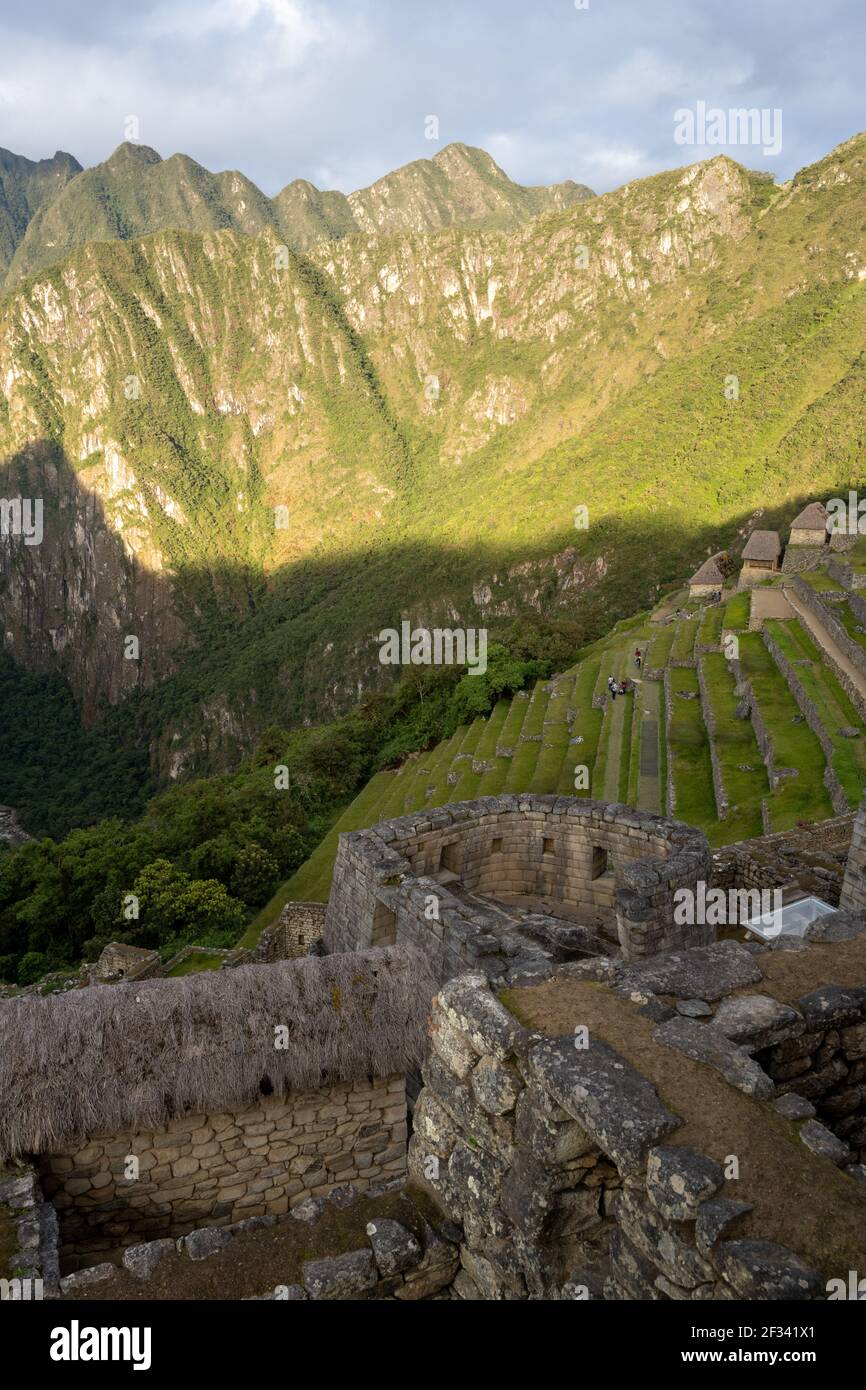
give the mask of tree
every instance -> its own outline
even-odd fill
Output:
[[[19,986],[26,986],[34,983],[43,977],[49,970],[49,963],[48,958],[43,952],[26,952],[18,964],[17,979]]]
[[[280,868],[274,857],[257,844],[250,844],[241,849],[236,860],[230,886],[233,895],[253,907],[260,907],[270,898],[278,881]]]

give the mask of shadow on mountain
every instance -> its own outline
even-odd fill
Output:
[[[124,532],[140,549],[136,557],[109,523],[101,502],[54,443],[42,439],[0,467],[0,497],[42,498],[45,530],[41,545],[26,546],[20,536],[0,540],[0,609],[6,637],[0,676],[0,768],[5,769],[1,801],[18,806],[25,824],[34,784],[51,775],[83,804],[69,808],[70,824],[90,819],[92,773],[115,778],[114,814],[136,813],[147,793],[174,777],[230,769],[268,726],[293,727],[332,720],[393,680],[394,670],[380,665],[376,634],[408,617],[418,626],[486,626],[492,641],[521,621],[540,644],[547,632],[572,653],[683,582],[710,552],[732,542],[751,517],[746,513],[718,530],[703,525],[686,530],[663,513],[604,521],[584,532],[565,527],[535,549],[494,547],[480,539],[467,548],[389,539],[386,527],[362,534],[352,554],[307,557],[267,575],[241,562],[188,563],[173,574],[161,569],[142,529]],[[759,525],[780,528],[809,497],[763,512]]]

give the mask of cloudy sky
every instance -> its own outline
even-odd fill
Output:
[[[139,139],[165,156],[181,150],[213,169],[240,168],[271,195],[296,176],[347,192],[414,158],[428,157],[453,139],[485,147],[514,179],[530,184],[574,178],[602,191],[637,177],[725,150],[732,156],[783,179],[866,126],[862,64],[866,46],[866,6],[862,0],[133,0],[0,0],[0,145],[36,159],[65,148],[87,165],[101,161],[126,137],[128,116],[137,116]],[[782,147],[778,154],[744,146],[684,147],[674,140],[674,112],[701,103],[720,109],[755,107],[782,111]],[[427,139],[431,116],[438,117],[439,140]]]

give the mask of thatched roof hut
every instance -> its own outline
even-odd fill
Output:
[[[781,554],[782,548],[780,538],[776,531],[766,530],[755,530],[750,535],[742,553],[743,561],[769,565],[775,565]]]
[[[790,544],[795,546],[800,545],[812,546],[825,544],[829,539],[828,525],[831,515],[822,503],[816,501],[808,504],[791,523]]]
[[[421,954],[403,946],[194,974],[185,977],[96,986],[49,997],[32,996],[0,1002],[0,1156],[42,1152],[101,1131],[124,1133],[160,1127],[177,1114],[216,1111],[254,1103],[262,1093],[316,1088],[330,1081],[403,1073],[418,1067],[425,1051],[426,1023],[435,986]]]
[[[721,591],[735,568],[735,564],[727,551],[722,550],[706,559],[688,581],[690,591],[693,596],[699,596],[703,593],[710,590]]]

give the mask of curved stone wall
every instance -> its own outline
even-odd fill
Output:
[[[443,979],[471,964],[499,977],[532,962],[530,944],[503,929],[501,916],[466,895],[553,901],[563,906],[560,915],[585,925],[618,945],[628,960],[687,945],[704,944],[715,937],[713,928],[673,924],[673,892],[710,879],[710,851],[704,834],[680,822],[589,799],[525,794],[479,799],[419,813],[341,836],[326,919],[325,946],[328,951],[356,950],[391,940],[412,942],[427,953]]]

